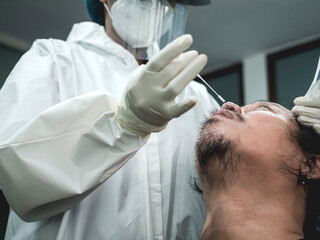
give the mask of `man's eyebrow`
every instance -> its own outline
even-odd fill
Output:
[[[268,104],[279,108],[285,110],[289,110],[287,109],[281,105],[277,103],[271,102],[267,102]]]
[[[294,117],[294,113],[293,115],[292,111],[277,103],[264,100],[260,101],[256,101],[255,103],[259,103],[268,105],[274,107],[275,107],[279,109],[288,114],[289,118],[290,118]]]
[[[281,109],[285,112],[287,112],[290,116],[293,115],[292,111],[281,105],[277,103],[271,102],[268,103],[271,105],[277,107]]]
[[[277,107],[283,110],[289,111],[291,111],[281,105],[277,103],[268,101],[266,100],[261,100],[259,101],[255,101],[255,103],[261,103]]]
[[[296,117],[291,110],[288,109],[277,103],[264,100],[260,100],[262,101],[255,101],[255,103],[259,103],[263,104],[270,105],[273,107],[275,107],[281,110],[288,115],[288,118],[295,124],[297,124],[296,119]]]
[[[289,118],[292,119],[296,120],[295,119],[295,116],[292,111],[277,103],[271,102],[267,102],[269,105],[274,106],[280,109],[286,113],[287,113]]]

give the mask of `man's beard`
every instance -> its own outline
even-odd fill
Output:
[[[214,185],[218,187],[225,185],[229,175],[233,177],[236,171],[239,159],[239,154],[236,154],[236,145],[232,140],[228,139],[222,134],[215,130],[214,131],[214,127],[210,127],[211,123],[217,122],[215,119],[209,119],[203,124],[201,132],[196,144],[196,158],[199,164],[199,169],[201,173],[200,177],[210,185]]]

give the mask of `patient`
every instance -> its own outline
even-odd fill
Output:
[[[291,112],[280,105],[268,102],[259,102],[241,107],[229,102],[225,104],[203,124],[196,147],[196,167],[202,186],[206,208],[206,219],[200,240],[248,240],[252,239],[265,240],[290,240],[307,239],[303,229],[305,224],[309,218],[308,214],[315,212],[307,204],[308,187],[313,180],[320,179],[320,156],[320,137],[311,130],[297,123],[295,117]],[[307,224],[314,224],[314,219]],[[316,205],[320,205],[319,201]]]

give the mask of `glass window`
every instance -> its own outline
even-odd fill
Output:
[[[320,54],[320,39],[297,47],[291,48],[281,52],[274,54],[268,56],[269,89],[269,94],[270,100],[278,103],[290,109],[294,106],[293,102],[294,98],[305,95],[314,77]]]
[[[238,64],[233,66],[223,69],[206,74],[202,76],[213,89],[227,101],[233,102],[239,105],[243,105],[243,97],[242,74],[242,64]],[[213,92],[207,87],[208,91],[217,101],[217,102],[221,104],[221,102]],[[199,78],[197,81],[202,82]]]

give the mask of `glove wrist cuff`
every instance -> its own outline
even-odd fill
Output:
[[[134,112],[129,108],[127,106],[117,105],[115,111],[115,115],[117,120],[124,128],[133,133],[143,137],[148,135],[153,132],[159,132],[165,128],[167,124],[163,126],[155,126],[148,123],[142,120],[134,114]]]

